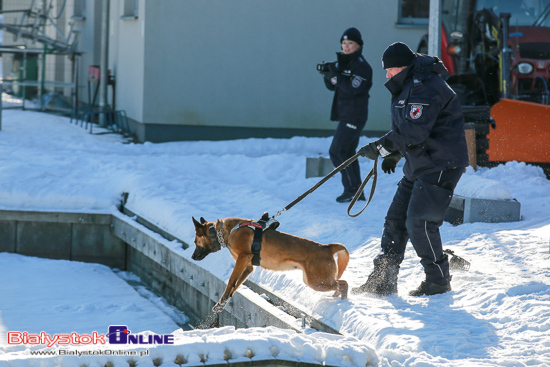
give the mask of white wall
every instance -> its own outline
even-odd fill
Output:
[[[374,85],[371,91],[370,116],[365,130],[389,130],[389,92],[384,88],[385,74],[381,66],[380,58],[386,46],[395,41],[407,42],[414,50],[425,29],[396,27],[399,0],[353,0],[338,2],[331,0],[282,0],[278,1],[238,0],[164,0],[160,1],[140,0],[138,20],[121,20],[123,1],[111,2],[110,45],[110,63],[117,81],[117,108],[126,110],[130,118],[143,123],[183,125],[333,129],[335,124],[329,121],[332,93],[326,89],[320,75],[315,69],[317,62],[334,60],[341,35],[346,28],[354,26],[362,32],[365,43],[364,55],[374,70]]]
[[[144,95],[146,91],[144,81],[147,76],[147,72],[144,67],[146,57],[144,40],[145,24],[146,15],[144,1],[140,1],[139,8],[139,14],[137,19],[122,19],[124,1],[117,1],[111,2],[109,31],[110,33],[109,64],[114,76],[116,80],[116,108],[125,110],[129,117],[140,122],[144,121],[143,115],[145,106]],[[154,52],[154,50],[148,50],[148,52]]]
[[[333,129],[335,125],[329,118],[333,93],[327,90],[315,67],[318,62],[334,60],[342,32],[352,25],[362,32],[365,43],[364,55],[374,69],[374,85],[371,91],[370,115],[366,130],[386,131],[389,127],[389,94],[384,86],[385,74],[381,67],[380,58],[386,46],[395,41],[404,41],[414,49],[427,28],[405,28],[396,26],[399,0],[231,0],[139,0],[139,14],[136,20],[122,20],[124,0],[110,1],[109,40],[109,66],[116,79],[116,108],[125,110],[130,118],[141,123],[201,126],[227,126],[310,129]],[[87,101],[88,66],[100,64],[101,48],[101,0],[86,0],[86,20],[76,21],[80,32],[79,50],[83,52],[79,64],[80,100]],[[30,0],[6,0],[4,5],[15,7],[30,6]]]
[[[354,25],[362,32],[365,43],[364,55],[374,69],[374,86],[371,93],[370,116],[366,130],[387,130],[389,126],[389,95],[384,86],[385,74],[381,67],[380,58],[386,46],[397,40],[408,42],[413,49],[426,29],[396,27],[398,1],[381,1],[371,0],[336,2],[329,0],[295,0],[291,1],[223,0],[164,0],[160,2],[141,1],[139,10],[146,8],[145,30],[144,101],[143,122],[152,123],[218,126],[227,124],[245,127],[315,128],[332,129],[335,125],[329,119],[332,93],[325,89],[322,79],[315,69],[317,62],[334,60],[341,35],[346,28]]]

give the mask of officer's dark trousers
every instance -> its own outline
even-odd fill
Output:
[[[399,182],[397,190],[386,216],[381,244],[384,255],[393,254],[400,264],[403,260],[407,241],[410,240],[424,268],[427,281],[439,284],[445,284],[450,281],[448,257],[443,252],[439,228],[442,224],[454,189],[464,171],[463,167],[424,175],[413,181],[404,178]]]
[[[341,121],[338,125],[333,138],[329,151],[330,158],[334,166],[337,167],[349,158],[355,154],[358,146],[361,132],[365,124],[364,122],[350,121]],[[348,166],[345,170],[341,171],[342,179],[342,183],[346,192],[355,192],[359,187],[361,183],[360,169],[358,161],[356,160]]]

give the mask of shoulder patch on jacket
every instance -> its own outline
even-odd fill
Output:
[[[362,78],[361,78],[357,76],[355,76],[352,80],[352,85],[354,88],[358,88],[361,84],[362,82]]]
[[[423,109],[423,105],[417,104],[412,104],[411,106],[410,113],[410,117],[415,120],[421,117],[422,115]]]

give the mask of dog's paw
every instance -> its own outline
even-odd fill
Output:
[[[220,301],[213,306],[212,310],[214,313],[218,313],[222,311],[224,311],[223,310],[228,302],[227,300],[223,301]]]
[[[338,290],[340,293],[340,298],[343,300],[347,299],[348,291],[348,285],[346,281],[344,280],[339,280],[338,283]]]

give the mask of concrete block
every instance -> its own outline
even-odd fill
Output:
[[[110,234],[111,214],[27,211],[0,210],[0,251],[19,253],[24,255],[100,263],[112,267],[125,269],[126,243]]]
[[[124,242],[111,234],[110,225],[94,224],[84,224],[76,223],[72,225],[71,260],[89,262],[100,263],[110,267],[125,270],[126,246]]]
[[[0,221],[0,252],[16,252],[16,221]]]
[[[445,220],[453,224],[471,223],[478,222],[489,222],[489,223],[518,221],[521,219],[520,212],[520,203],[516,200],[501,200],[481,199],[459,196],[461,195],[453,195]]]
[[[319,157],[317,158],[306,158],[306,178],[315,177],[323,177],[330,173],[335,168],[329,158]]]
[[[17,222],[17,241],[16,252],[24,255],[41,257],[55,259],[63,259],[70,260],[71,256],[71,223],[39,222]]]

